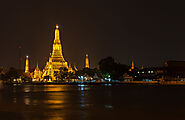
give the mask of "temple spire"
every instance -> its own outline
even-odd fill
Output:
[[[69,64],[68,71],[69,72],[71,72],[72,74],[73,70],[71,66],[71,64]]]
[[[25,73],[29,73],[29,60],[28,56],[26,56],[26,60],[25,69]]]
[[[34,71],[34,76],[32,76],[36,79],[40,79],[41,77],[41,72],[38,65],[38,61],[37,64],[37,65]]]
[[[60,26],[56,25],[55,33],[55,37],[54,44],[56,42],[60,43],[60,38],[59,27]]]
[[[54,35],[53,46],[52,51],[50,55],[49,59],[46,64],[46,65],[43,70],[44,71],[36,72],[35,76],[36,75],[37,77],[37,74],[41,74],[40,75],[43,79],[45,76],[49,76],[49,80],[56,80],[58,79],[55,74],[56,73],[60,73],[61,68],[68,68],[66,69],[70,68],[68,66],[68,62],[66,62],[63,56],[62,48],[62,44],[61,44],[62,42],[60,40],[60,32],[59,27],[57,24],[54,31],[54,33],[55,37]]]
[[[38,65],[38,61],[37,63],[36,70],[40,70]]]
[[[55,33],[55,37],[53,45],[53,49],[51,57],[53,57],[62,58],[63,60],[62,50],[62,46],[60,40],[60,34],[59,27],[60,26],[56,25]]]
[[[85,68],[89,68],[89,61],[88,54],[86,54],[85,63]]]
[[[132,64],[130,69],[128,70],[130,71],[134,70],[134,60],[132,60]]]
[[[132,66],[131,68],[133,71],[134,67],[134,60],[132,60]]]

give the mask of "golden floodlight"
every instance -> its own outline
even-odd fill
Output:
[[[56,27],[58,30],[59,27],[57,23]]]

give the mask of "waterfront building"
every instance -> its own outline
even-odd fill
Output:
[[[164,70],[163,68],[164,73],[163,77],[165,81],[185,81],[185,61],[168,61],[164,63],[164,68],[163,66]]]
[[[137,77],[133,79],[137,81],[139,80],[140,81],[158,81],[162,82],[169,81],[185,81],[185,61],[165,61],[163,66],[161,67],[148,67],[140,69],[139,69],[136,71],[138,72],[133,75]]]
[[[133,76],[128,74],[129,73],[125,73],[124,75],[123,73],[123,77],[125,81],[133,81],[134,79],[134,77]]]
[[[86,54],[85,61],[85,68],[90,68],[89,61],[88,54]]]
[[[185,61],[165,61],[163,66],[161,67],[150,67],[138,70],[137,73],[138,73],[137,75],[137,79],[141,80],[145,80],[160,81],[160,82],[167,81],[185,81]]]
[[[136,74],[134,75],[138,76],[134,79],[136,80],[143,81],[161,81],[163,74],[163,67],[145,67],[147,68],[139,69],[138,69]]]

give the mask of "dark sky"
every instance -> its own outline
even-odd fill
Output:
[[[54,33],[55,24],[59,24],[62,35],[62,40],[64,55],[65,59],[69,62],[75,64],[80,68],[84,65],[84,61],[85,53],[88,53],[90,58],[90,63],[92,67],[96,66],[99,60],[108,56],[113,56],[119,63],[130,64],[131,59],[134,58],[136,66],[161,65],[166,60],[185,60],[185,8],[183,3],[175,1],[171,2],[170,1],[132,0],[86,0],[82,1],[76,0],[19,0],[7,0],[0,3],[0,13],[1,17],[0,22],[0,40],[1,38],[0,51],[1,55],[0,60],[0,66],[9,67],[11,66],[18,67],[18,47],[20,43],[22,46],[22,56],[29,55],[30,57],[31,66],[34,67],[38,60],[40,67],[44,65],[50,52],[51,52]]]

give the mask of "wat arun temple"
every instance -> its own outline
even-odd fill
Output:
[[[29,68],[29,60],[27,55],[26,59],[25,72],[26,74],[30,74],[33,79],[38,80],[43,79],[47,76],[52,80],[56,80],[55,74],[60,72],[61,67],[62,68],[66,68],[68,71],[69,72],[73,73],[77,70],[75,66],[72,69],[71,64],[67,64],[69,63],[64,59],[62,51],[62,47],[61,43],[60,36],[59,26],[57,25],[56,24],[55,32],[55,36],[53,44],[53,48],[52,53],[51,53],[48,61],[47,61],[45,66],[43,70],[41,71],[38,66],[38,63],[34,71],[32,72],[34,73],[30,73]]]

